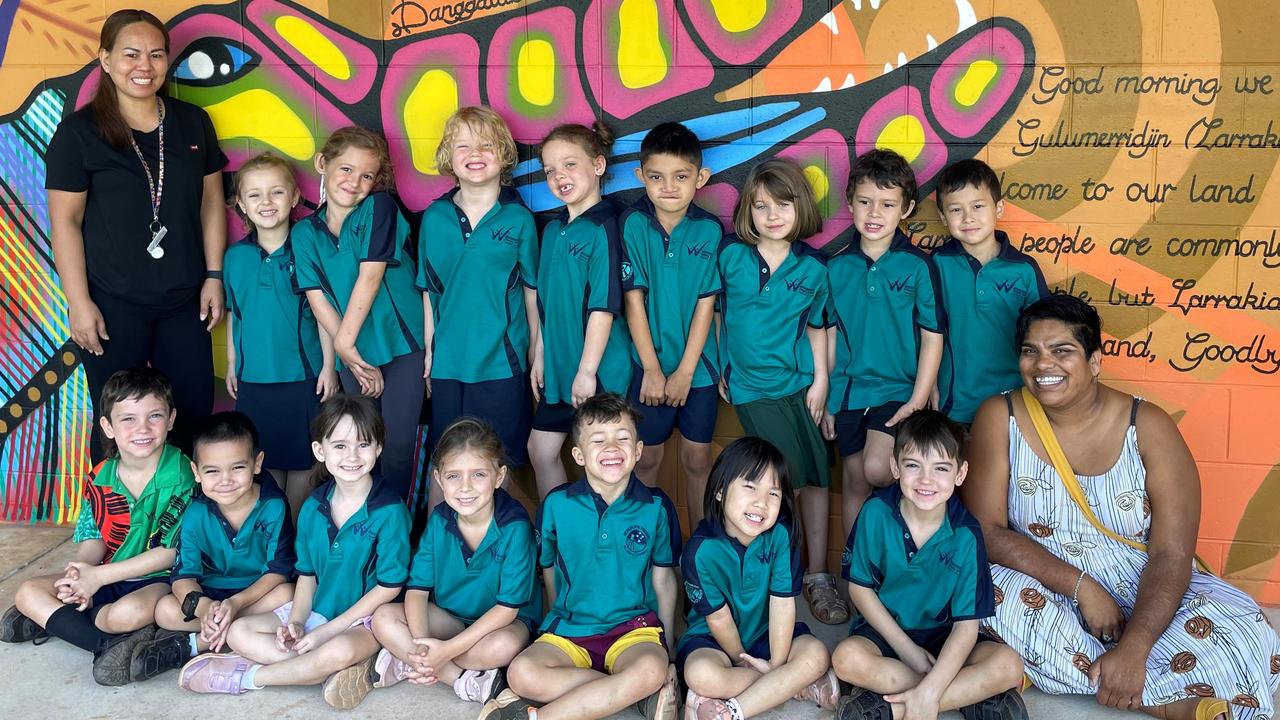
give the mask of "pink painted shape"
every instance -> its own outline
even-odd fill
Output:
[[[946,148],[924,111],[920,92],[912,86],[903,86],[882,97],[862,116],[855,134],[855,148],[858,155],[873,149],[880,133],[889,122],[905,113],[913,116],[921,122],[925,136],[925,145],[921,152],[911,164],[921,184],[932,178],[945,166],[947,159]]]
[[[929,93],[930,104],[938,123],[943,129],[959,138],[969,138],[978,134],[1006,104],[1016,87],[1020,75],[1019,68],[1025,59],[1025,51],[1021,43],[1006,28],[996,28],[974,36],[945,59],[930,82]],[[963,108],[954,103],[952,90],[972,62],[988,58],[999,67],[995,87],[986,92],[980,102],[971,108]]]
[[[802,0],[772,0],[763,19],[757,27],[745,32],[732,33],[724,29],[716,18],[715,13],[708,0],[692,0],[684,5],[694,29],[716,56],[731,64],[746,64],[752,62],[790,30],[801,15]],[[686,51],[682,46],[681,62]]]
[[[585,95],[575,55],[577,19],[571,8],[558,7],[535,12],[523,19],[517,18],[502,25],[493,35],[489,48],[486,89],[491,107],[507,121],[515,138],[520,141],[541,139],[555,126],[567,122],[579,122],[590,125],[596,116]],[[556,68],[557,80],[556,96],[551,105],[539,111],[537,116],[530,116],[521,109],[525,104],[512,102],[510,97],[517,92],[516,68],[511,64],[515,44],[534,34],[548,37],[552,41],[558,64]]]
[[[274,19],[281,16],[297,16],[309,22],[342,51],[352,71],[351,77],[345,81],[322,72],[316,72],[317,81],[344,103],[354,104],[362,100],[372,88],[377,74],[379,58],[371,49],[351,37],[335,31],[323,22],[309,17],[294,8],[272,0],[254,0],[246,9],[246,18],[255,24],[262,33],[273,40],[284,53],[295,63],[306,66],[313,66],[312,61],[283,40],[274,28]]]
[[[704,186],[697,194],[695,198],[696,204],[719,218],[727,233],[734,232],[732,217],[737,203],[739,193],[738,189],[727,183],[717,183]]]

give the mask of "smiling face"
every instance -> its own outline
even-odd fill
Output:
[[[1034,321],[1029,327],[1020,349],[1019,369],[1024,384],[1045,407],[1059,407],[1068,405],[1095,389],[1100,369],[1101,351],[1087,356],[1083,345],[1075,336],[1070,325],[1054,318]]]
[[[203,494],[221,506],[235,505],[252,486],[254,477],[261,471],[264,454],[260,451],[255,454],[250,439],[199,443],[195,448],[192,466]]]
[[[460,185],[475,186],[483,186],[499,183],[502,169],[496,145],[493,139],[478,132],[470,125],[462,121],[455,132],[450,158],[452,170]]]
[[[968,469],[967,462],[960,462],[934,448],[923,449],[915,446],[907,446],[891,459],[891,470],[898,482],[904,498],[918,509],[925,512],[945,506],[957,487],[963,483]]]
[[[759,190],[751,206],[751,218],[758,235],[762,240],[789,241],[793,238],[796,224],[796,209],[793,201],[777,199],[764,190]]]
[[[994,242],[997,222],[1003,211],[1003,202],[995,199],[989,189],[966,184],[960,189],[940,196],[942,218],[950,234],[968,248],[979,248]]]
[[[679,156],[665,153],[655,153],[646,160],[641,168],[636,169],[636,177],[643,183],[648,197],[660,213],[675,214],[684,213],[692,202],[696,191],[702,187],[710,177],[710,171],[704,168],[700,168]]]
[[[135,461],[143,461],[160,452],[164,447],[168,433],[172,428],[176,413],[159,397],[150,394],[139,397],[132,397],[117,402],[112,406],[109,416],[100,419],[101,427],[106,436],[114,441],[122,457]]]
[[[433,476],[441,488],[445,502],[463,518],[486,517],[492,515],[494,491],[501,486],[506,476],[506,466],[498,467],[491,457],[473,451],[469,448],[464,448],[443,458],[433,470]]]
[[[327,160],[321,155],[317,155],[315,160],[316,170],[321,173],[327,197],[327,202],[336,206],[349,209],[354,207],[373,191],[381,166],[381,160],[378,154],[371,150],[354,146],[348,146],[332,159]]]
[[[313,454],[339,482],[354,482],[362,479],[371,474],[382,450],[381,445],[371,439],[361,438],[355,423],[350,416],[344,416],[334,426],[332,431],[320,442],[312,442]]]
[[[288,223],[290,211],[299,202],[299,193],[291,178],[283,168],[266,167],[245,172],[240,180],[240,185],[236,200],[237,206],[257,229],[262,230],[272,229]]]
[[[900,187],[881,188],[873,180],[863,180],[855,185],[850,211],[853,216],[855,226],[863,241],[875,243],[891,240],[894,236],[902,219],[914,209],[914,201],[904,201],[904,192]]]
[[[574,216],[600,201],[600,183],[606,167],[606,159],[602,156],[591,157],[587,150],[576,143],[565,140],[552,140],[542,145],[541,158],[547,184],[553,195],[564,202]]]
[[[724,491],[723,504],[723,524],[727,533],[744,545],[749,545],[752,540],[775,525],[782,505],[782,493],[775,470],[769,466],[760,476],[744,476],[734,479]]]
[[[169,67],[169,59],[164,37],[160,30],[146,22],[134,22],[125,27],[118,33],[112,50],[102,49],[98,52],[102,69],[110,78],[120,95],[135,99],[145,99],[154,97],[164,83]]]
[[[639,440],[635,426],[630,417],[625,415],[615,420],[586,423],[578,432],[577,441],[571,452],[575,460],[583,468],[589,480],[604,483],[611,486],[627,483],[642,452],[643,445]]]

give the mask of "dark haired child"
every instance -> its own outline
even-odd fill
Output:
[[[239,616],[269,612],[289,601],[293,594],[292,578],[296,559],[294,529],[288,501],[273,479],[261,476],[264,454],[259,448],[257,431],[250,418],[239,412],[219,412],[197,427],[193,440],[194,459],[191,463],[201,490],[184,513],[176,560],[170,575],[172,593],[161,598],[155,610],[156,622],[162,629],[152,640],[139,644],[131,656],[130,673],[134,681],[144,680],[168,670],[179,668],[195,654],[223,649],[230,624]]]
[[[332,338],[344,392],[373,397],[388,429],[380,472],[392,491],[405,500],[417,475],[415,450],[424,389],[423,297],[414,285],[416,270],[409,225],[389,191],[393,176],[386,141],[382,136],[366,128],[346,127],[333,132],[315,159],[315,170],[320,174],[321,203],[316,212],[295,224],[290,233],[295,259],[295,281],[298,293],[304,293],[321,328]]]
[[[485,703],[505,688],[504,669],[528,644],[531,632],[541,620],[541,597],[536,591],[536,546],[532,522],[522,505],[501,488],[507,478],[508,468],[501,438],[488,422],[463,416],[441,433],[432,461],[432,479],[440,486],[444,501],[433,510],[413,559],[404,604],[386,604],[374,613],[373,630],[382,648],[375,661],[376,687],[387,687],[403,680],[422,685],[444,682],[464,701]]]
[[[644,409],[638,430],[647,450],[637,463],[636,474],[646,485],[655,486],[664,451],[664,444],[678,427],[681,436],[680,459],[685,472],[691,524],[696,526],[711,459],[711,443],[719,402],[716,386],[719,380],[717,341],[711,331],[715,301],[721,290],[715,259],[724,234],[718,218],[692,204],[695,194],[708,180],[711,172],[703,166],[699,140],[687,127],[670,121],[654,127],[641,142],[641,163],[635,174],[645,187],[645,193],[620,219],[623,243],[633,272],[631,288],[626,291],[627,320],[633,343],[633,360],[638,366],[633,372],[628,400]]]
[[[806,544],[803,594],[817,620],[833,625],[848,620],[848,609],[827,566],[829,508],[830,454],[819,427],[827,404],[829,358],[824,315],[829,289],[824,258],[803,240],[821,231],[821,216],[812,189],[798,164],[785,159],[771,159],[752,169],[740,194],[734,218],[737,237],[727,238],[719,253],[718,266],[724,293],[721,303],[720,342],[723,370],[720,386],[725,399],[734,406],[746,434],[768,438],[785,456],[799,501],[799,517]]]
[[[193,692],[235,694],[275,685],[323,685],[324,701],[336,709],[352,709],[370,690],[373,659],[379,647],[372,633],[372,614],[382,605],[396,598],[408,575],[410,515],[390,483],[374,475],[386,428],[371,397],[337,395],[324,403],[313,424],[312,451],[318,462],[314,474],[317,485],[299,513],[296,546],[298,576],[291,601],[271,612],[238,618],[227,631],[226,642],[233,652],[205,654],[190,660],[182,669],[178,685]]]
[[[832,351],[832,388],[823,429],[828,439],[835,439],[842,462],[843,491],[842,520],[846,537],[872,487],[885,487],[894,481],[890,469],[895,424],[930,402],[942,353],[945,318],[940,301],[936,268],[926,253],[918,249],[898,226],[914,210],[917,187],[914,171],[904,157],[890,150],[876,149],[859,156],[850,171],[846,198],[855,223],[856,236],[847,248],[827,260],[828,278],[833,289],[828,310]]]
[[[704,497],[705,515],[684,550],[681,564],[690,604],[687,630],[679,644],[676,665],[689,688],[684,715],[702,720],[737,720],[758,715],[791,699],[809,700],[826,709],[834,709],[840,690],[826,648],[803,623],[796,622],[796,596],[801,593],[800,552],[792,532],[792,490],[786,460],[767,440],[749,436],[733,441],[716,459]]]
[[[100,427],[109,457],[97,465],[84,480],[80,514],[72,539],[78,546],[76,555],[62,574],[35,577],[20,585],[13,605],[0,620],[0,641],[26,642],[44,631],[94,654],[93,679],[104,686],[130,683],[130,660],[135,647],[154,636],[155,605],[169,592],[169,570],[173,566],[182,518],[195,490],[190,461],[177,448],[165,443],[175,420],[170,383],[155,369],[143,367],[119,371],[110,377],[102,391]]]
[[[967,720],[993,718],[1025,720],[1026,711],[1018,691],[1023,675],[1022,661],[1012,649],[979,633],[979,621],[994,614],[993,588],[980,526],[953,494],[965,478],[969,466],[963,457],[964,430],[937,410],[918,410],[898,424],[891,469],[897,484],[876,491],[865,503],[843,550],[844,578],[849,582],[850,595],[861,615],[833,653],[833,664],[839,678],[856,686],[853,694],[840,700],[837,720],[896,717],[935,717],[941,711],[958,709]]]
[[[1018,348],[1013,339],[1013,328],[1020,311],[1049,293],[1037,261],[1015,248],[1005,233],[995,228],[1003,210],[999,177],[986,163],[973,158],[950,165],[939,174],[936,205],[952,238],[934,251],[932,257],[938,271],[943,304],[947,312],[947,335],[938,378],[940,410],[958,422],[969,424],[985,398],[1019,387]]]
[[[567,480],[560,453],[572,425],[574,408],[600,391],[626,393],[632,375],[627,324],[616,319],[622,313],[624,282],[630,282],[630,271],[618,233],[617,206],[601,197],[601,184],[614,134],[598,120],[591,129],[577,124],[559,125],[544,138],[539,151],[548,189],[566,206],[543,230],[537,278],[540,331],[536,340],[530,380],[537,403],[528,445],[540,499]]]
[[[321,403],[340,388],[334,365],[332,338],[320,329],[305,297],[294,293],[294,253],[289,237],[290,213],[301,197],[290,164],[277,154],[263,153],[246,161],[235,173],[232,184],[233,204],[250,231],[224,255],[224,282],[227,310],[227,347],[226,388],[236,405],[263,433],[259,443],[269,462],[269,471],[289,498],[289,506],[295,514],[308,494],[308,473],[312,463],[309,451],[309,425]]]
[[[584,479],[557,488],[543,501],[539,519],[539,564],[543,571],[549,610],[536,641],[511,662],[507,675],[511,687],[486,704],[480,720],[553,720],[564,717],[606,717],[634,704],[645,718],[674,718],[676,710],[676,676],[666,641],[672,637],[678,588],[676,573],[681,541],[675,508],[662,490],[645,486],[632,473],[643,446],[636,436],[637,413],[619,394],[603,394],[587,399],[576,408],[572,427],[573,457],[584,470]]]

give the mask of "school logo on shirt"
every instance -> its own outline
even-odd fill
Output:
[[[646,553],[649,545],[649,534],[645,529],[635,524],[626,530],[625,537],[625,547],[628,553],[638,556]]]
[[[701,587],[689,581],[685,581],[684,585],[686,593],[690,600],[695,605],[700,602],[703,598],[704,593]]]
[[[803,279],[797,278],[785,281],[785,286],[789,291],[801,294],[806,297],[813,297],[816,291],[814,287],[809,285],[804,284]]]
[[[700,243],[702,244],[687,246],[686,251],[689,256],[705,259],[712,259],[712,252],[707,248],[709,242]]]
[[[895,292],[902,292],[906,294],[914,294],[915,288],[911,285],[909,276],[906,276],[888,280],[889,289]]]
[[[762,548],[757,554],[757,560],[763,565],[768,565],[772,563],[776,553],[774,549],[770,548]]]
[[[956,574],[960,574],[960,567],[954,558],[956,551],[953,550],[945,552],[940,550],[938,552],[938,563],[951,572]]]
[[[999,281],[994,283],[997,290],[1004,294],[1016,294],[1022,296],[1026,296],[1026,290],[1018,285],[1017,279],[1009,279],[1011,280]]]
[[[518,237],[514,237],[514,228],[502,228],[493,230],[492,235],[493,240],[500,244],[512,245],[513,246],[518,244]]]
[[[621,279],[625,282],[631,280],[633,275],[633,265],[628,261],[622,261],[620,265]]]
[[[570,245],[568,249],[569,255],[576,258],[581,262],[585,263],[589,261],[592,254],[587,251],[587,241]]]
[[[372,530],[367,521],[364,521],[350,527],[350,532],[358,536],[363,537],[367,536]]]
[[[847,547],[843,549],[841,557],[841,563],[842,567],[847,568],[851,567],[852,563],[852,552],[850,548]]]
[[[251,532],[254,534],[261,534],[268,535],[272,534],[273,526],[274,525],[269,519],[262,518],[255,521]]]

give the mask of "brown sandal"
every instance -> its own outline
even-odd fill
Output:
[[[849,608],[836,586],[833,576],[829,574],[823,573],[805,576],[803,584],[803,594],[810,607],[813,616],[820,622],[831,625],[839,625],[849,621]]]

